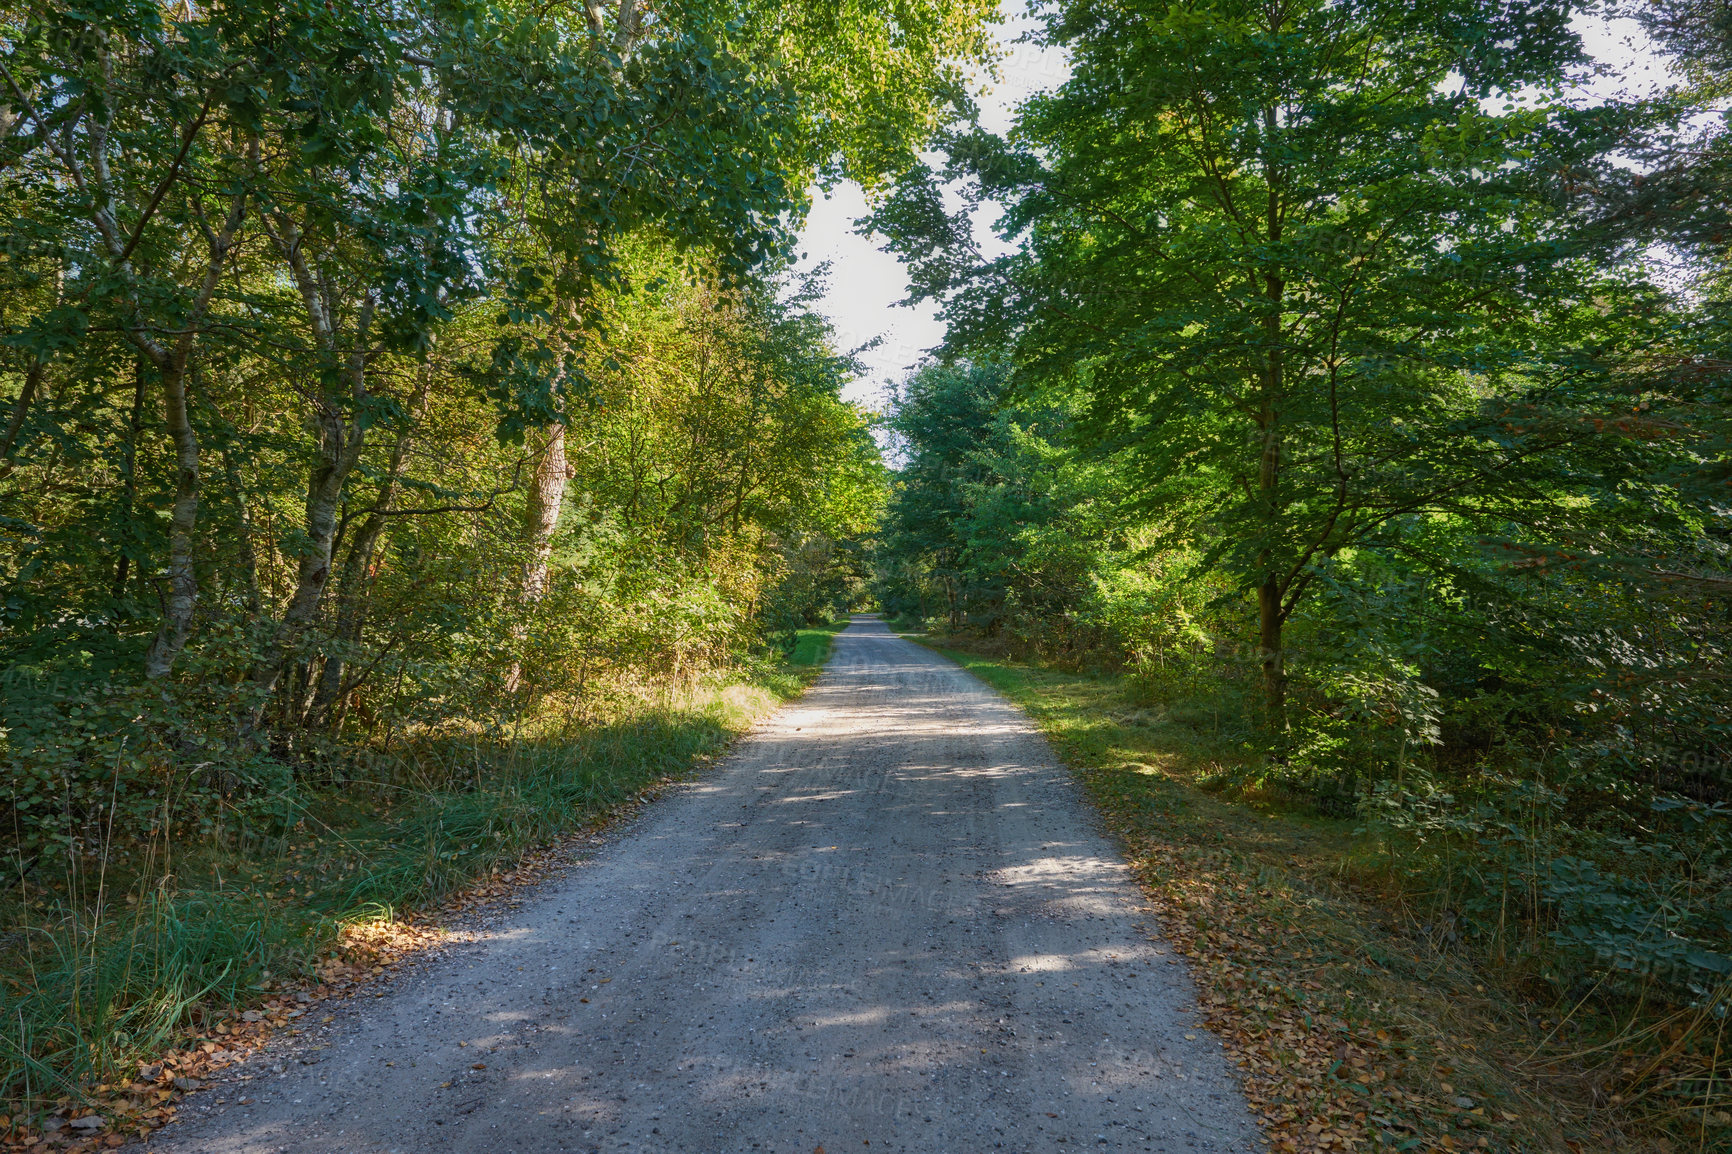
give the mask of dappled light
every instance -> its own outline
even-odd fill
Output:
[[[955,666],[891,635],[876,618],[859,618],[835,640],[836,659],[804,701],[764,724],[719,772],[658,805],[626,836],[424,971],[378,1012],[333,1039],[328,1068],[263,1077],[258,1105],[269,1125],[196,1129],[201,1151],[238,1151],[287,1142],[295,1149],[336,1149],[434,1125],[442,1142],[482,1145],[496,1132],[548,1149],[749,1150],[837,1148],[1046,1150],[1061,1142],[1115,1149],[1195,1149],[1252,1154],[1256,1132],[1217,1042],[1193,1021],[1194,990],[1140,914],[1141,900],[1128,871],[1082,812],[1081,796],[1039,736],[1004,702]],[[311,1095],[324,1104],[313,1121],[295,1109]]]
[[[1139,1150],[1163,1154],[1709,1154],[1732,1146],[1732,133],[1732,9],[1726,0],[893,0],[590,0],[583,2],[20,0],[0,21],[0,1154],[94,1154],[140,1142],[163,1154],[838,1154]]]

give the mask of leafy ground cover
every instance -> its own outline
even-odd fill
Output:
[[[1732,1140],[1722,1072],[1711,1070],[1693,1114],[1656,1111],[1631,1084],[1679,1023],[1653,1015],[1621,1019],[1587,1000],[1541,1000],[1532,986],[1465,950],[1444,927],[1424,923],[1376,865],[1376,850],[1349,820],[1320,817],[1269,799],[1231,798],[1203,785],[1232,777],[1224,771],[1235,753],[1204,730],[1172,722],[1137,699],[1121,678],[1076,674],[956,649],[938,649],[1026,709],[1080,778],[1127,852],[1169,940],[1192,963],[1202,1006],[1244,1074],[1246,1090],[1276,1149],[1283,1152],[1364,1149],[1549,1151],[1726,1149]]]
[[[843,622],[793,632],[785,659],[743,675],[614,703],[607,722],[510,742],[476,740],[412,747],[378,773],[282,800],[292,811],[273,834],[243,827],[183,858],[169,845],[155,846],[142,868],[52,879],[17,878],[6,898],[0,962],[0,1076],[6,1091],[0,1131],[8,1148],[96,1149],[160,1127],[210,1070],[239,1059],[278,1029],[298,1030],[327,998],[353,996],[406,956],[441,941],[440,921],[473,902],[499,897],[560,860],[548,847],[628,816],[668,785],[708,766],[738,734],[816,677]]]

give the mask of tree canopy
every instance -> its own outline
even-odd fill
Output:
[[[858,564],[844,543],[876,515],[884,482],[868,414],[839,395],[856,371],[787,269],[810,186],[852,177],[871,187],[907,167],[993,47],[982,0],[913,0],[888,6],[803,2],[554,5],[121,3],[25,4],[0,25],[0,235],[0,503],[8,797],[23,854],[74,841],[96,812],[105,756],[125,749],[127,803],[149,808],[155,773],[190,773],[177,750],[206,747],[205,763],[258,783],[317,772],[398,735],[568,708],[669,666],[689,677],[743,660],[858,593]],[[90,719],[88,746],[60,740],[73,716]]]

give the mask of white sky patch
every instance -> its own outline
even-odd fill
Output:
[[[1610,19],[1578,14],[1571,21],[1589,56],[1607,67],[1604,73],[1574,90],[1580,97],[1596,99],[1639,99],[1652,96],[1675,81],[1666,56],[1657,50],[1636,20],[1629,18]]]

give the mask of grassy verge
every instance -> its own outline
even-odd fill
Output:
[[[791,666],[801,669],[821,667],[828,658],[834,637],[849,625],[849,619],[845,617],[828,624],[800,629],[796,635],[796,643],[788,661]]]
[[[1095,678],[949,649],[939,649],[1024,708],[1078,774],[1127,852],[1174,946],[1190,959],[1209,1018],[1243,1071],[1247,1093],[1279,1152],[1353,1149],[1544,1151],[1725,1149],[1710,1130],[1687,1146],[1649,1127],[1608,1099],[1580,1052],[1593,1048],[1569,1021],[1570,1007],[1533,1003],[1531,993],[1406,917],[1397,905],[1361,882],[1367,847],[1351,825],[1268,804],[1230,801],[1203,788],[1233,756],[1203,728],[1181,724],[1140,704],[1112,677]]]
[[[413,924],[469,892],[496,890],[544,847],[575,831],[600,825],[709,763],[754,722],[816,678],[839,626],[802,630],[790,659],[744,678],[726,678],[617,705],[609,722],[530,740],[424,742],[366,775],[277,799],[192,847],[152,844],[90,869],[78,858],[66,879],[14,886],[0,912],[9,928],[0,941],[0,1144],[85,1149],[159,1125],[171,1115],[191,1075],[275,1025],[288,1027],[307,1012],[298,997],[322,996],[374,972],[376,962],[430,936]],[[101,1107],[102,1127],[69,1124]]]

